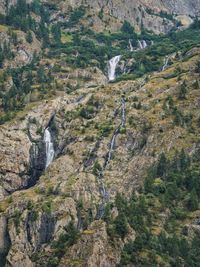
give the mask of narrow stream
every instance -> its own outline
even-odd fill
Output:
[[[99,183],[99,191],[101,195],[102,199],[102,201],[99,206],[97,211],[97,215],[96,217],[97,219],[101,219],[103,217],[105,209],[105,205],[107,202],[109,198],[109,194],[104,183],[103,179],[104,175],[104,171],[105,171],[108,165],[112,158],[113,150],[114,152],[115,141],[117,136],[120,132],[120,129],[125,127],[126,119],[126,109],[125,100],[122,96],[121,103],[121,121],[120,125],[116,128],[111,139],[108,152],[107,155],[103,168],[103,169],[99,174],[97,178],[97,179]]]

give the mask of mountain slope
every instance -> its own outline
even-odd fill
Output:
[[[82,2],[74,0],[72,1],[59,1],[42,1],[45,5],[50,7],[52,15],[52,19],[63,21],[68,19],[67,13],[72,8],[76,8],[81,6],[86,7],[87,18],[85,21],[88,27],[92,27],[97,31],[110,30],[114,31],[119,30],[121,24],[125,20],[129,21],[135,28],[138,32],[143,27],[156,33],[165,33],[172,29],[177,23],[175,19],[177,15],[184,15],[188,16],[188,23],[190,23],[189,15],[193,18],[200,15],[200,0],[190,1],[160,1],[162,0],[144,1],[140,0],[134,1],[127,0],[123,1],[94,1],[87,0]],[[0,12],[5,14],[7,9],[17,2],[17,1],[10,0],[5,3],[4,1],[0,1]],[[28,4],[35,1],[27,1]],[[182,20],[179,16],[178,20]]]
[[[26,154],[30,149],[31,142],[26,137],[27,131],[36,140],[41,140],[37,130],[43,125],[47,125],[52,115],[55,114],[54,123],[49,125],[56,133],[55,142],[58,152],[57,157],[40,179],[36,186],[27,190],[14,193],[1,202],[2,222],[8,220],[8,228],[3,228],[4,244],[11,242],[11,246],[7,258],[8,262],[6,266],[34,266],[35,261],[37,266],[43,266],[49,254],[49,242],[58,238],[64,226],[72,219],[78,226],[80,233],[77,244],[67,252],[67,266],[101,266],[105,264],[115,266],[120,257],[120,248],[126,240],[122,241],[116,239],[117,250],[113,248],[105,231],[105,223],[96,220],[101,214],[98,205],[102,203],[113,201],[117,192],[121,192],[128,197],[142,182],[147,169],[157,159],[161,152],[165,152],[169,156],[183,149],[192,156],[198,148],[199,90],[194,84],[199,76],[195,71],[195,63],[199,57],[199,50],[194,50],[191,56],[187,57],[182,61],[173,65],[164,72],[151,75],[146,81],[140,80],[125,82],[87,90],[81,89],[71,96],[64,95],[40,104],[36,104],[20,118],[21,122],[10,122],[5,126],[2,139],[4,150],[11,153],[1,152],[6,156],[1,161],[4,167],[6,192],[9,188],[7,184],[14,189],[8,178],[16,182],[16,178],[11,176],[12,172],[17,174],[16,164],[21,167],[23,172],[22,162],[30,157]],[[126,112],[126,128],[121,128],[117,135],[111,161],[105,166],[110,141],[115,130],[120,124],[122,96],[125,100]],[[179,95],[182,82],[186,83],[187,89],[187,97],[182,99]],[[94,244],[94,250],[81,247],[88,243]],[[101,168],[105,168],[103,177],[99,180],[98,172]],[[83,112],[83,110],[91,110],[90,117]],[[169,95],[173,100],[174,106],[169,105]],[[130,228],[129,240],[135,237]],[[60,266],[66,266],[65,260],[61,259]],[[175,69],[180,69],[178,76],[174,76]],[[103,192],[103,188],[108,193],[109,201]],[[115,219],[116,213],[115,208],[111,213]],[[9,147],[16,147],[12,154]],[[106,247],[100,255],[101,246]],[[14,141],[10,133],[18,138]],[[79,251],[85,254],[78,255]],[[141,108],[137,104],[141,102]],[[21,146],[24,139],[25,144]]]
[[[200,83],[200,38],[199,21],[193,17],[199,12],[199,1],[167,1],[115,1],[86,1],[80,5],[80,1],[7,1],[7,9],[1,0],[0,33],[0,222],[0,266],[13,267],[98,266],[102,267],[129,266],[198,266],[199,258],[199,206],[200,194],[199,171]],[[186,20],[195,21],[190,27],[180,27],[176,20],[178,14],[186,14]]]

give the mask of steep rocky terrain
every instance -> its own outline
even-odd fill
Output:
[[[120,1],[107,0],[101,1],[89,1],[91,0],[79,1],[75,0],[65,1],[61,0],[57,1],[49,1],[43,0],[44,5],[49,5],[53,7],[52,12],[52,19],[56,19],[62,21],[67,20],[67,12],[72,8],[76,8],[82,5],[87,8],[87,18],[85,21],[88,27],[91,27],[98,31],[109,30],[118,30],[121,24],[125,20],[129,21],[139,31],[143,27],[156,33],[167,33],[177,22],[173,19],[178,15],[184,15],[193,17],[193,18],[200,15],[200,0],[190,1],[183,0],[181,1],[177,0],[177,1],[172,0],[168,1],[155,0],[147,1],[143,0],[131,1],[130,0]],[[16,3],[16,0],[10,0],[6,1],[0,1],[0,12],[6,14],[6,9]],[[178,17],[178,20],[182,21],[182,17]],[[34,2],[30,0],[28,3]]]
[[[200,178],[199,161],[200,141],[199,137],[200,121],[200,87],[199,83],[200,63],[200,40],[199,21],[194,19],[200,10],[200,1],[115,1],[86,1],[79,7],[80,1],[20,1],[7,1],[7,11],[4,0],[0,2],[1,14],[0,89],[0,266],[13,267],[57,266],[64,267],[86,266],[90,267],[139,266],[198,266],[199,252],[199,222]],[[175,17],[185,15],[190,22],[195,21],[189,29],[180,29]],[[112,64],[109,60],[118,55],[119,60],[114,67],[114,80],[109,82],[109,74]],[[152,30],[156,33],[166,33],[176,26],[168,35],[159,36],[145,30]]]

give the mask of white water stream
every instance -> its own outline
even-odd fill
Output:
[[[51,136],[51,134],[48,128],[46,128],[44,134],[44,139],[46,151],[46,163],[45,167],[47,168],[53,160],[54,156],[55,153],[53,144]]]
[[[114,81],[116,77],[115,73],[116,69],[117,66],[121,58],[121,55],[117,55],[119,56],[116,56],[109,60],[108,65],[108,77],[109,81]]]

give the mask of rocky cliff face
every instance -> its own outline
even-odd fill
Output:
[[[165,12],[168,14],[173,14],[175,18],[177,14],[178,15],[185,15],[194,17],[199,16],[200,12],[200,1],[162,1],[158,0],[148,1],[139,1],[141,0],[133,1],[126,0],[124,1],[91,1],[88,0],[84,2],[85,5],[90,7],[89,13],[93,14],[91,21],[95,29],[100,31],[105,28],[115,30],[119,29],[120,23],[127,19],[130,23],[134,26],[136,30],[140,30],[143,25],[147,30],[151,30],[156,33],[166,33],[174,26],[174,22],[166,16],[164,18],[159,16],[160,12]],[[60,6],[65,7],[68,5],[72,5],[73,7],[77,7],[81,3],[78,1],[72,1],[63,3],[61,0]],[[98,16],[102,11],[103,17],[100,21]]]
[[[58,6],[58,11],[54,11],[52,15],[52,19],[58,18],[63,19],[64,14],[64,18],[70,8],[76,8],[81,5],[87,7],[87,11],[89,18],[85,22],[89,26],[93,28],[97,31],[110,30],[114,31],[118,30],[121,26],[121,22],[127,20],[135,27],[136,31],[140,31],[141,27],[145,27],[146,29],[151,30],[156,33],[165,33],[172,29],[176,23],[173,19],[166,15],[164,16],[160,16],[160,12],[165,12],[162,14],[172,14],[174,18],[178,15],[185,15],[195,17],[200,15],[200,0],[190,1],[173,1],[175,0],[167,1],[156,0],[148,1],[141,0],[133,1],[128,0],[122,1],[93,1],[87,0],[82,2],[74,0],[70,1],[43,1],[46,5],[50,4]],[[4,1],[0,1],[0,12],[5,14],[7,8],[16,3],[16,1],[8,1],[7,6]],[[102,13],[103,16],[99,15]],[[30,3],[33,1],[29,1]]]
[[[139,199],[147,171],[159,158],[163,151],[170,158],[182,150],[192,157],[199,148],[199,129],[200,125],[199,110],[199,74],[198,65],[200,54],[198,44],[198,30],[193,29],[195,36],[193,41],[189,31],[184,33],[188,40],[173,32],[170,37],[162,37],[145,32],[142,36],[131,31],[127,38],[127,32],[119,31],[125,20],[130,22],[138,33],[143,28],[159,33],[166,33],[176,25],[175,17],[184,15],[184,21],[191,23],[193,17],[199,14],[200,6],[199,0],[191,1],[145,1],[140,0],[134,1],[75,1],[51,1],[45,0],[41,3],[47,8],[48,12],[40,6],[39,11],[37,5],[26,16],[35,19],[33,27],[26,31],[14,21],[10,24],[4,20],[0,26],[1,50],[7,52],[7,57],[0,61],[0,98],[0,200],[0,266],[13,267],[115,267],[120,262],[122,250],[126,244],[136,241],[137,236],[136,229],[127,223],[126,233],[121,236],[116,234],[114,226],[108,224],[108,219],[113,223],[120,215],[120,209],[115,202],[116,196],[119,192],[127,199],[132,198],[132,192]],[[160,221],[150,230],[155,233],[155,241],[170,214],[169,207],[163,209],[158,199],[156,203],[151,202],[152,194],[148,194],[150,207]],[[116,68],[117,81],[109,83],[107,75],[109,58],[121,54],[120,61]],[[44,139],[44,133],[48,127],[54,151],[53,158],[49,166],[46,165],[48,144]],[[199,216],[197,211],[181,222],[183,228],[200,230],[192,224],[193,216]],[[5,15],[8,9],[18,1],[0,1],[0,13]],[[159,191],[163,191],[161,178],[157,177],[155,184]],[[76,13],[80,5],[84,6],[84,16]],[[67,25],[73,15],[77,16],[71,26]],[[179,219],[183,216],[181,212],[173,211]],[[119,221],[118,227],[124,228],[123,221]],[[147,46],[140,48],[140,42],[145,42]],[[57,23],[63,26],[52,30]],[[28,32],[33,37],[27,42]],[[165,266],[159,257],[160,266]],[[22,23],[25,15],[21,14]],[[44,14],[49,14],[46,21]],[[140,257],[145,257],[145,252]]]
[[[188,1],[184,0],[180,1],[172,0],[168,1],[154,0],[147,1],[143,0],[137,0],[133,2],[133,1],[126,0],[122,3],[121,1],[115,1],[115,2],[111,0],[105,1],[94,1],[86,0],[81,3],[79,1],[73,0],[71,1],[66,1],[70,6],[76,7],[77,5],[84,4],[89,5],[100,10],[102,8],[107,6],[111,11],[112,13],[112,10],[121,13],[116,9],[120,10],[119,6],[124,7],[121,11],[123,13],[125,9],[127,13],[128,12],[128,8],[135,8],[142,7],[151,9],[155,11],[156,12],[163,10],[171,13],[192,15],[193,16],[198,15],[199,11],[199,7],[200,3],[199,0],[193,1]],[[131,9],[129,9],[129,13],[131,13]],[[61,2],[63,1],[58,1]]]
[[[2,254],[7,253],[6,266],[46,266],[53,252],[51,244],[53,240],[58,240],[65,226],[72,220],[81,232],[81,236],[77,243],[64,253],[58,266],[107,266],[114,267],[119,260],[121,248],[129,240],[134,240],[134,233],[131,228],[129,234],[124,240],[118,239],[111,241],[106,231],[104,222],[97,220],[100,204],[106,201],[105,194],[112,202],[117,192],[121,192],[128,197],[133,190],[137,190],[142,182],[141,178],[150,164],[154,162],[162,151],[172,152],[175,147],[184,148],[190,153],[194,152],[198,139],[197,129],[194,125],[192,133],[188,128],[174,127],[171,116],[164,119],[164,113],[162,107],[169,92],[175,99],[183,78],[187,83],[191,93],[185,102],[176,103],[180,109],[184,108],[184,112],[192,112],[194,122],[198,115],[198,92],[192,89],[193,82],[198,78],[194,71],[195,63],[199,55],[199,50],[194,50],[191,59],[186,59],[161,73],[156,73],[146,80],[141,79],[135,81],[123,82],[94,89],[82,89],[70,96],[64,94],[49,101],[36,104],[20,118],[3,126],[0,139],[1,145],[1,221],[1,242],[0,247]],[[29,183],[30,173],[28,172],[33,151],[30,147],[38,140],[42,140],[42,134],[54,114],[55,147],[58,149],[53,163],[44,171],[36,185]],[[105,168],[103,178],[98,179],[98,169],[104,168],[113,134],[121,123],[122,109],[121,103],[122,95],[125,100],[126,130],[120,129],[116,137],[111,159]],[[171,77],[178,65],[185,72],[180,80]],[[83,110],[89,110],[87,106],[93,107],[89,120]],[[135,109],[134,104],[136,100],[143,104],[140,109]],[[112,214],[114,219],[117,214],[114,208]],[[43,130],[41,132],[37,131],[41,126]],[[30,188],[23,191],[29,184]],[[97,168],[97,162],[101,166]]]

